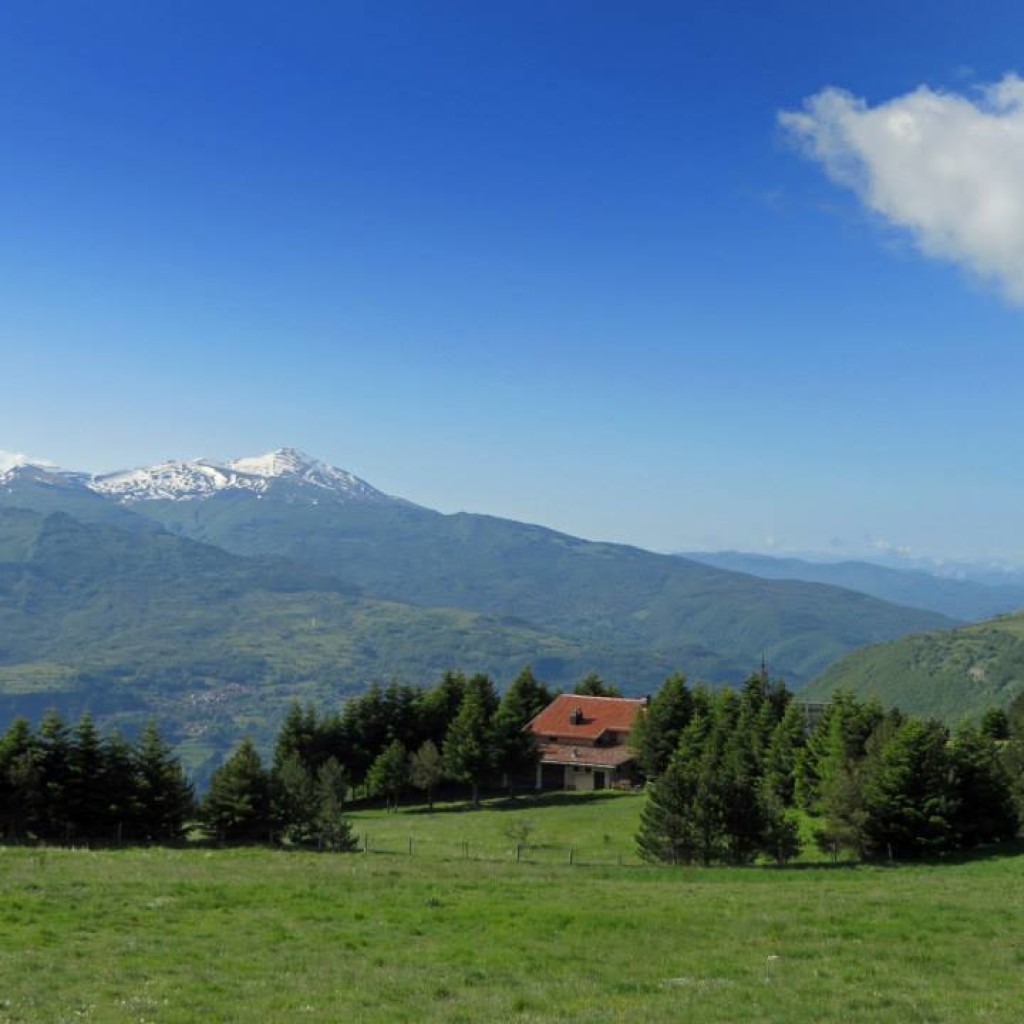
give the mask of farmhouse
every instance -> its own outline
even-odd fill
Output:
[[[525,726],[535,734],[540,752],[535,785],[537,789],[597,790],[633,782],[635,778],[634,757],[626,742],[640,711],[646,706],[646,700],[561,694]]]

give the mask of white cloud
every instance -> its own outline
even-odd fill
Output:
[[[1011,300],[1024,304],[1024,80],[1010,73],[997,83],[979,88],[973,97],[936,91],[924,86],[873,107],[842,89],[827,88],[805,100],[801,111],[781,111],[779,121],[810,157],[819,162],[833,180],[854,190],[868,208],[910,233],[918,247],[929,256],[949,260],[997,284]]]

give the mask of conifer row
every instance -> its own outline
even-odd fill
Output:
[[[883,709],[877,701],[861,702],[849,693],[838,692],[811,727],[806,712],[781,683],[770,683],[763,673],[751,677],[739,693],[687,688],[681,676],[669,679],[655,697],[633,737],[637,755],[649,785],[637,840],[640,852],[648,860],[673,863],[748,863],[760,855],[784,862],[799,852],[798,810],[810,815],[818,847],[835,857],[846,852],[866,859],[910,859],[937,856],[1015,837],[1024,811],[1020,771],[1024,756],[1024,734],[1013,735],[1006,714],[989,713],[980,727],[964,725],[952,733],[941,723]]]
[[[46,712],[37,731],[23,718],[16,719],[0,739],[0,838],[10,842],[34,839],[55,843],[173,842],[182,839],[194,808],[192,787],[175,757],[152,724],[146,726],[134,744],[115,733],[100,736],[89,714],[83,714],[72,728],[54,711]]]

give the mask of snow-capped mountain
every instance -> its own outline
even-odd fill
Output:
[[[208,459],[164,462],[154,466],[99,475],[92,478],[89,485],[92,490],[126,503],[150,500],[188,501],[205,499],[229,489],[248,491],[262,496],[272,488],[288,484],[337,500],[380,501],[393,500],[352,474],[315,459],[294,448],[283,448],[258,456],[220,462]]]
[[[88,475],[63,469],[48,461],[34,458],[20,453],[14,453],[0,450],[0,486],[8,486],[16,480],[27,480],[56,485],[68,485],[79,486],[88,480]]]

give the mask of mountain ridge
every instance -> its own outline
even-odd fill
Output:
[[[48,512],[63,511],[80,519],[142,532],[161,529],[247,557],[277,556],[332,576],[370,598],[429,608],[449,608],[519,621],[593,647],[627,650],[711,682],[735,681],[736,666],[750,670],[766,659],[771,670],[798,688],[849,649],[912,632],[954,625],[948,617],[890,604],[854,592],[812,583],[765,580],[630,546],[584,540],[543,527],[474,513],[443,514],[384,494],[354,476],[293,449],[279,449],[266,455],[229,461],[195,460],[89,478],[57,469],[12,468],[0,489],[0,503]],[[648,677],[639,663],[633,675]]]
[[[151,466],[96,475],[85,484],[91,489],[125,503],[153,500],[193,501],[206,499],[224,490],[238,490],[261,494],[282,483],[316,491],[318,497],[330,497],[336,500],[395,501],[353,474],[307,455],[296,448],[279,448],[259,456],[222,461],[205,458],[190,460],[172,460]]]
[[[814,561],[793,557],[767,555],[735,551],[685,552],[679,556],[717,567],[770,579],[792,579],[844,587],[904,606],[922,608],[965,621],[985,619],[1024,607],[1024,587],[1006,583],[999,585],[937,575],[922,569],[889,567],[862,560]]]

